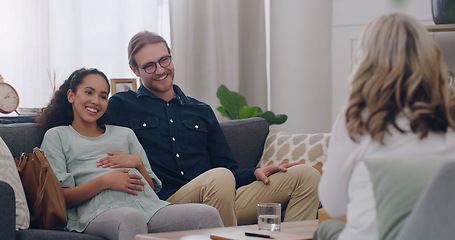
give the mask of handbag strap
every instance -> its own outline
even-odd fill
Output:
[[[48,177],[48,169],[50,166],[45,156],[41,150],[36,147],[32,150],[35,154],[41,165],[41,170],[40,172],[38,185],[37,196],[34,206],[35,212],[40,213],[42,212],[42,201],[44,197],[44,193],[45,187],[47,183]],[[38,216],[34,216],[35,218],[40,217]]]
[[[19,173],[23,173],[22,172],[27,162],[28,157],[26,153],[24,151],[19,158],[15,158],[16,164],[17,169]]]

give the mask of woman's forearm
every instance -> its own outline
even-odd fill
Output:
[[[92,181],[82,185],[76,187],[70,188],[64,188],[63,190],[63,194],[65,199],[66,207],[69,208],[76,206],[86,201],[97,194],[106,189],[106,184],[104,183],[103,176],[101,176]]]
[[[155,187],[152,180],[145,167],[143,164],[140,164],[142,165],[137,168],[138,170],[142,175],[146,181],[151,187],[154,191],[155,189]]]

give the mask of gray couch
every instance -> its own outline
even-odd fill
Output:
[[[237,161],[240,168],[246,168],[255,167],[261,156],[263,148],[269,129],[268,123],[263,118],[252,118],[248,119],[223,121],[220,123],[233,153],[234,157]],[[58,240],[72,239],[101,240],[102,238],[87,234],[63,231],[36,229],[31,229],[15,231],[15,206],[14,193],[11,187],[6,182],[0,181],[0,238],[5,240],[22,239],[32,239],[36,240],[47,239],[60,239]],[[34,147],[39,147],[43,138],[44,131],[38,127],[36,123],[15,123],[11,124],[0,124],[0,136],[6,143],[14,157],[18,157],[24,152],[31,153]]]

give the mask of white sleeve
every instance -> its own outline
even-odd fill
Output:
[[[343,111],[337,118],[332,129],[329,143],[327,160],[323,167],[323,172],[319,186],[319,197],[323,207],[330,216],[336,218],[345,217],[347,212],[348,198],[348,186],[351,175],[356,162],[355,155],[356,150],[359,148],[360,144],[353,142],[350,138],[347,129]]]

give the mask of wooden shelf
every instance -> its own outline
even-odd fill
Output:
[[[27,118],[37,117],[37,115],[24,115],[26,114],[19,115],[13,112],[14,113],[6,114],[1,114],[0,112],[0,119],[10,119],[10,120],[12,119]]]
[[[436,25],[430,25],[426,26],[427,30],[430,32],[446,32],[455,31],[455,24],[440,24]]]

